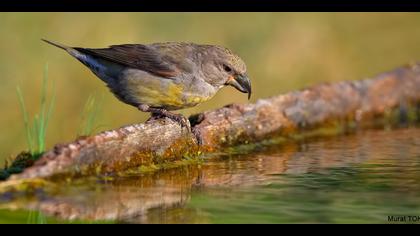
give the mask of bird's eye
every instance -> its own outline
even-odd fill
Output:
[[[229,66],[225,65],[223,65],[224,70],[227,72],[231,72],[232,70]]]

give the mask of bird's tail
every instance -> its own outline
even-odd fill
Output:
[[[40,39],[43,41],[47,43],[62,49],[68,51],[71,49],[72,49],[72,48],[59,43],[54,42],[44,39]]]
[[[72,56],[76,58],[82,62],[83,63],[85,63],[84,59],[85,59],[84,55],[81,53],[76,49],[72,47],[68,46],[55,42],[50,41],[45,39],[40,39],[43,41],[54,46],[64,50],[70,54]]]
[[[62,49],[78,60],[86,66],[96,74],[99,78],[105,82],[110,86],[116,81],[112,79],[118,77],[121,70],[117,69],[116,64],[112,64],[111,62],[107,62],[104,60],[100,60],[89,55],[83,52],[80,47],[72,47],[61,44],[44,39],[40,39],[43,41],[54,46]],[[114,66],[109,67],[110,63]]]

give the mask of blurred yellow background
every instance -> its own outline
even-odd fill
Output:
[[[49,63],[49,79],[55,82],[56,102],[47,132],[47,148],[51,148],[52,144],[70,141],[76,137],[80,126],[83,107],[89,96],[95,94],[97,98],[104,96],[100,113],[95,122],[96,132],[146,120],[148,116],[114,98],[101,81],[94,76],[86,67],[63,51],[41,42],[41,37],[73,46],[90,47],[105,47],[112,44],[181,41],[222,45],[231,49],[242,57],[247,64],[249,74],[253,84],[253,95],[251,103],[257,99],[301,88],[322,82],[332,81],[362,79],[407,63],[420,59],[420,14],[416,13],[0,13],[0,68],[1,74],[0,97],[1,114],[0,119],[0,162],[26,148],[25,133],[16,92],[16,85],[21,87],[30,115],[38,111],[42,77],[45,63]],[[247,103],[246,95],[238,92],[232,88],[225,88],[210,101],[194,108],[181,111],[185,115],[222,106],[232,102]]]

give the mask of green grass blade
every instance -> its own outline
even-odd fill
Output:
[[[33,121],[33,133],[34,133],[36,137],[35,144],[36,142],[36,147],[37,149],[31,154],[39,154],[40,152],[40,148],[42,141],[39,137],[40,127],[39,116],[40,115],[36,114]]]
[[[38,152],[40,153],[44,151],[45,147],[45,143],[46,123],[46,119],[45,115],[46,109],[46,96],[47,92],[48,74],[48,63],[46,63],[44,69],[44,70],[41,93],[41,99],[40,103],[41,109],[38,121],[38,144],[39,144],[38,148]]]
[[[31,129],[29,125],[28,112],[27,112],[24,100],[20,87],[18,85],[17,90],[17,92],[19,100],[20,107],[22,112],[24,123],[25,128],[26,132],[26,138],[28,146],[30,152],[33,152],[34,150],[34,146],[32,134]]]
[[[91,131],[90,131],[91,133],[98,128],[98,126],[94,127],[94,123],[97,119],[97,117],[98,117],[102,107],[104,99],[104,95],[102,92],[102,94],[99,101],[95,107],[95,110],[93,116],[91,118],[91,122],[90,127],[91,125]]]
[[[45,216],[42,212],[38,211],[37,213],[36,222],[38,224],[47,224],[47,221]]]
[[[28,214],[27,223],[28,224],[33,224],[34,220],[33,220],[35,212],[31,210],[30,210]]]
[[[40,102],[40,107],[38,113],[35,114],[33,119],[31,121],[27,110],[22,91],[19,86],[16,87],[20,108],[22,113],[25,131],[26,131],[26,139],[29,151],[33,160],[37,160],[45,150],[46,146],[46,135],[48,124],[54,108],[56,95],[55,91],[55,87],[54,80],[52,86],[53,94],[49,102],[47,102],[48,98],[47,96],[48,84],[48,63],[46,63],[44,70],[44,74],[41,87]],[[2,174],[7,174],[6,169],[10,169],[5,167],[5,171],[0,172]],[[29,218],[34,218],[31,214]],[[43,220],[41,217],[39,220]],[[21,168],[28,167],[25,166]]]
[[[41,212],[40,211],[30,210],[28,214],[27,223],[28,224],[46,224],[47,222],[45,215]]]
[[[79,128],[78,135],[89,135],[93,133],[94,127],[95,122],[97,119],[102,103],[104,96],[102,95],[98,103],[98,101],[95,97],[95,95],[90,95],[87,100],[84,106],[84,108],[82,113],[81,124]]]
[[[52,114],[55,104],[56,93],[55,90],[55,84],[54,81],[52,87],[53,93],[48,109],[47,115],[45,121],[45,131],[46,131],[49,121],[50,118]]]

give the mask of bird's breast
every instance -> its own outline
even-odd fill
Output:
[[[127,69],[122,74],[119,80],[119,89],[117,89],[117,96],[125,102],[132,104],[146,104],[153,107],[162,107],[171,110],[175,110],[194,106],[210,99],[214,95],[213,88],[203,81],[199,81],[193,78],[162,78],[140,70],[132,69]]]

